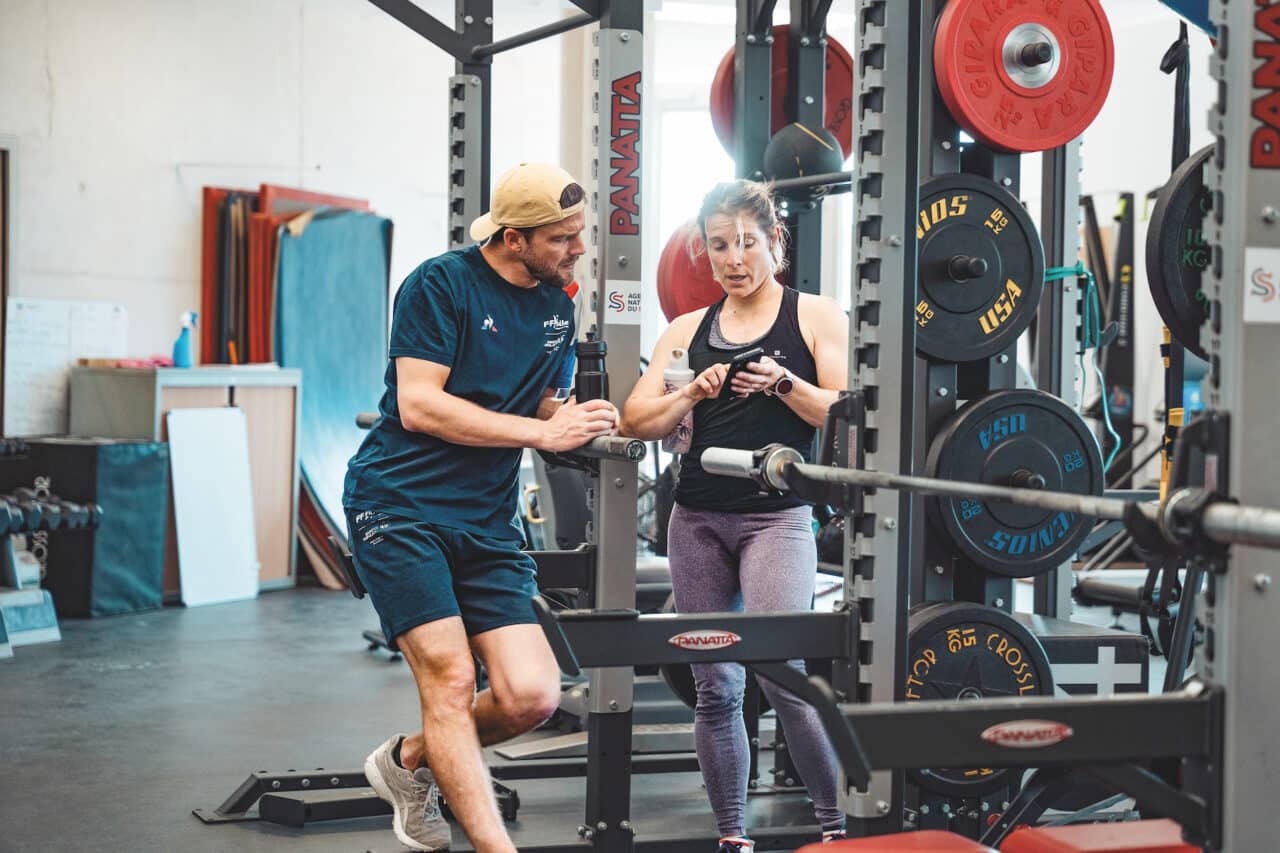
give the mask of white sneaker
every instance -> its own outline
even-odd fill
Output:
[[[419,851],[448,851],[451,839],[450,827],[441,814],[438,787],[430,768],[419,768],[412,773],[396,764],[393,754],[404,735],[395,735],[369,755],[365,763],[365,774],[370,785],[379,797],[393,806],[393,830],[398,840],[408,848]]]

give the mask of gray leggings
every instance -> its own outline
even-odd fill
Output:
[[[669,556],[676,609],[682,613],[740,611],[807,611],[812,607],[817,557],[809,506],[772,512],[740,514],[693,509],[676,505],[669,525]],[[747,671],[738,663],[693,664],[697,695],[695,715],[695,744],[704,780],[722,836],[745,835],[745,808],[749,766],[749,745],[741,712]],[[785,728],[792,757],[815,805],[816,816],[825,829],[844,825],[844,816],[837,804],[837,767],[829,741],[813,707],[761,678],[761,687]],[[803,673],[803,661],[788,662]]]

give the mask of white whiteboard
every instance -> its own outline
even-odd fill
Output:
[[[110,303],[61,301],[12,297],[8,301],[5,337],[4,382],[4,434],[11,436],[65,434],[68,428],[68,371],[78,358],[117,358],[126,356],[128,343],[128,315],[124,306]]]
[[[254,523],[246,422],[243,411],[237,407],[173,409],[167,415],[175,523],[182,601],[187,607],[253,598],[258,594],[259,567]]]

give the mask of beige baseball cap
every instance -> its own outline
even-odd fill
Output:
[[[489,212],[476,219],[470,226],[470,236],[477,241],[484,241],[503,227],[528,228],[557,222],[584,209],[586,204],[585,194],[575,203],[562,208],[561,200],[565,190],[569,185],[578,183],[574,177],[558,166],[542,163],[522,163],[500,176],[493,192]]]

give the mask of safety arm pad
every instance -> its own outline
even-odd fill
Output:
[[[769,662],[748,664],[751,670],[801,699],[814,708],[827,733],[845,774],[861,789],[866,789],[870,782],[871,767],[867,755],[849,721],[840,711],[836,696],[830,684],[818,676],[806,677],[786,663]]]
[[[561,671],[567,675],[576,676],[581,673],[581,669],[561,626],[558,615],[553,611],[549,603],[541,596],[533,596],[532,605],[539,623],[542,628]]]

